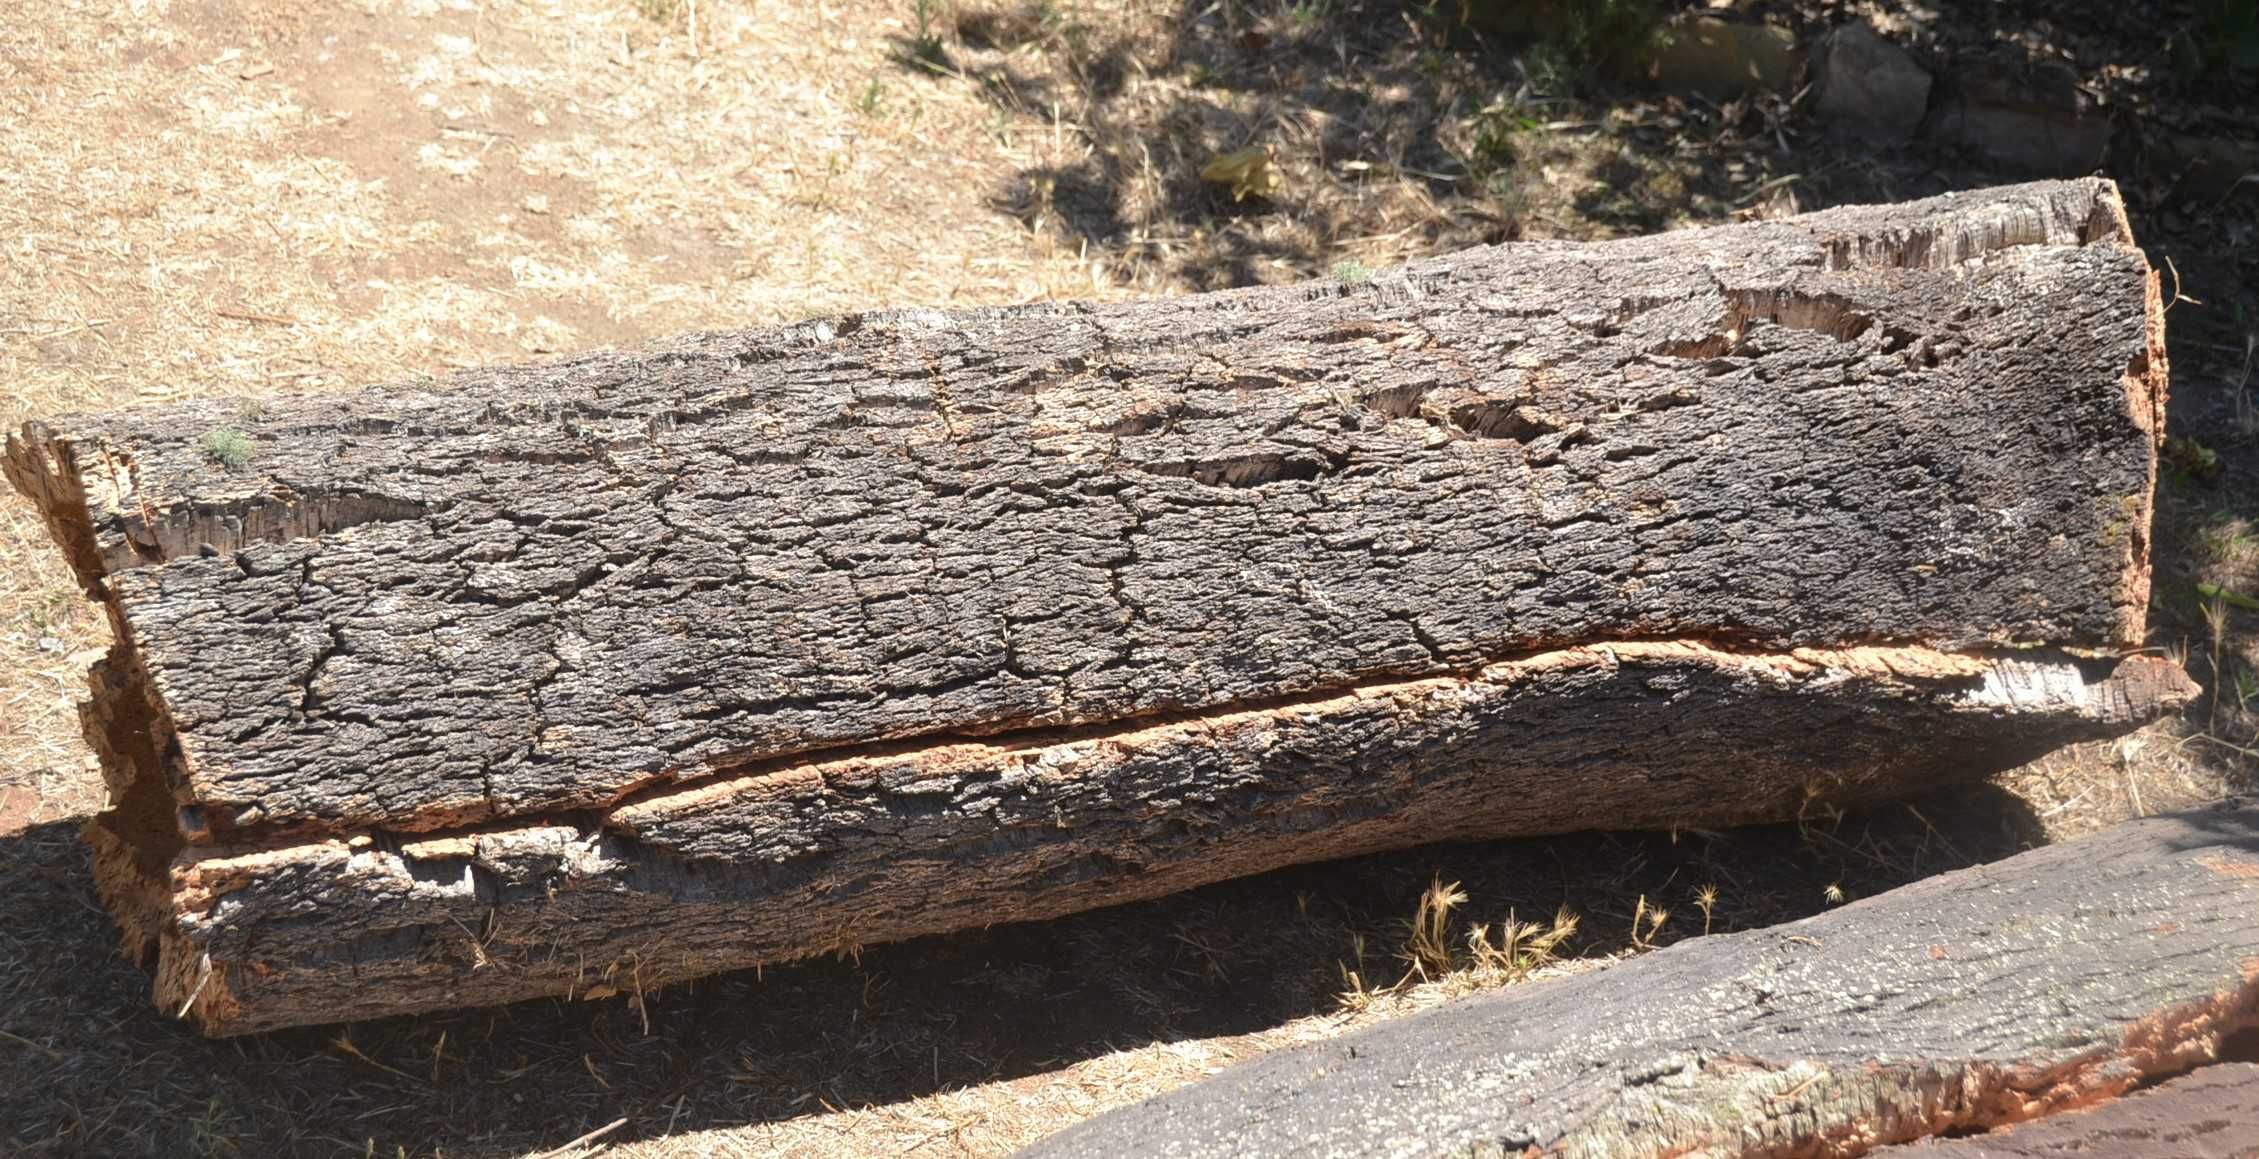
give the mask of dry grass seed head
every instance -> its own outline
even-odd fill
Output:
[[[1555,960],[1560,946],[1576,934],[1580,919],[1565,907],[1557,911],[1549,926],[1519,921],[1511,912],[1502,926],[1497,944],[1491,944],[1488,924],[1478,924],[1469,931],[1467,941],[1475,970],[1492,976],[1488,979],[1500,983],[1519,981]]]
[[[1447,885],[1435,878],[1421,895],[1414,916],[1408,923],[1408,935],[1405,948],[1401,955],[1408,965],[1406,979],[1416,975],[1423,981],[1431,981],[1451,970],[1453,957],[1448,935],[1451,912],[1469,899],[1458,881]]]
[[[206,456],[229,470],[239,469],[248,463],[253,454],[253,445],[251,439],[241,431],[233,428],[223,428],[209,432],[201,442],[201,447]]]

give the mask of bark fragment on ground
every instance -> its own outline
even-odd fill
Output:
[[[2225,1045],[2259,1034],[2259,805],[2244,801],[2124,824],[2099,834],[1930,879],[1788,926],[1692,940],[1591,974],[1465,999],[1310,1047],[1286,1050],[1065,1131],[1031,1150],[1032,1155],[1542,1154],[1585,1157],[1849,1155],[1933,1135],[1985,1130],[2102,1103],[2145,1082],[2214,1063]]]

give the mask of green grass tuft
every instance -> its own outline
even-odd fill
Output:
[[[208,433],[200,443],[206,456],[229,470],[241,469],[251,458],[254,450],[252,439],[241,431],[231,428],[222,428]]]

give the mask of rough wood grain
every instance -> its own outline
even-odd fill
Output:
[[[841,746],[1200,712],[1371,681],[1456,673],[1532,651],[1615,640],[1704,640],[1750,650],[1863,644],[2137,646],[2146,599],[2149,504],[2165,374],[2154,282],[2107,181],[2026,186],[1596,245],[1541,243],[1471,251],[1379,273],[1368,283],[1263,288],[1155,302],[854,316],[339,396],[206,404],[33,424],[9,441],[7,465],[138,655],[169,736],[168,775],[191,841],[259,840],[378,827],[408,832],[612,805],[633,792]],[[240,470],[215,463],[202,440],[238,428],[253,446]]]
[[[1847,1156],[1925,1136],[1990,1128],[2093,1104],[2218,1058],[2223,1043],[2259,1028],[2259,804],[2238,803],[2126,824],[2089,837],[1921,882],[1789,926],[1688,942],[1589,974],[1467,999],[1316,1045],[1281,1052],[1068,1130],[1031,1150],[1035,1156],[1274,1155]],[[2149,1154],[2104,1146],[2097,1154]]]
[[[168,802],[118,809],[97,830],[100,880],[138,952],[155,957],[159,1005],[217,1034],[551,995],[604,993],[911,936],[1049,916],[1161,894],[1292,863],[1452,838],[1617,827],[1717,826],[1792,815],[1815,802],[1858,803],[2020,763],[2058,744],[2118,732],[2195,694],[2185,675],[2164,660],[2084,661],[2048,654],[1988,659],[1910,649],[1803,650],[1791,655],[1742,654],[1685,644],[1625,644],[1539,654],[1459,676],[1386,683],[1262,706],[1066,732],[867,750],[820,761],[788,759],[703,785],[653,790],[609,811],[435,835],[366,834],[270,847],[193,847],[167,862]],[[138,737],[128,718],[148,710],[129,676],[105,665],[89,730],[99,737]],[[129,771],[156,753],[146,744],[106,753],[139,786],[161,782]]]
[[[2259,1066],[2245,1061],[2212,1065],[2098,1106],[2022,1124],[1981,1136],[1931,1140],[1883,1149],[1876,1154],[1893,1159],[2259,1159]]]

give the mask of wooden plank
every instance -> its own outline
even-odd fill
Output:
[[[2219,1058],[2223,1045],[2259,1031],[2259,805],[2246,801],[2120,825],[2099,834],[1934,878],[1783,927],[1693,940],[1589,974],[1466,999],[1308,1047],[1286,1050],[1070,1129],[1031,1149],[1031,1156],[1492,1154],[1602,1157],[1856,1155],[1886,1144],[1994,1128],[2092,1105]],[[2093,1133],[2101,1155],[2151,1154]],[[2026,1138],[2060,1139],[2053,1120]]]

